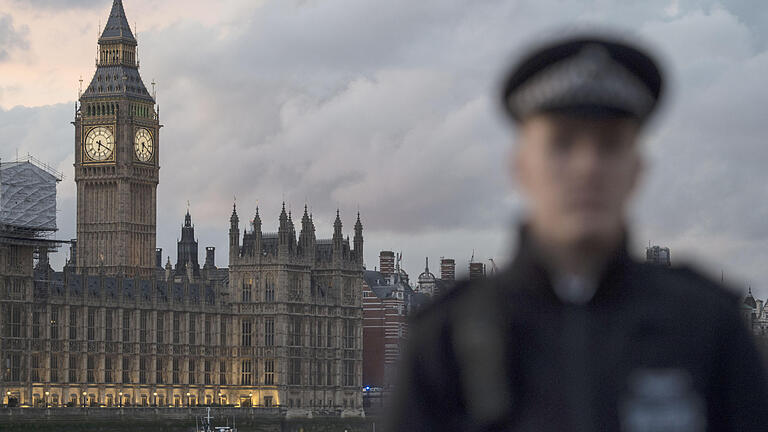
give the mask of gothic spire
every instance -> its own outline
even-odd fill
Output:
[[[362,228],[363,230],[362,224],[360,218],[360,213],[358,210],[357,215],[357,219],[354,228],[357,237],[358,234],[362,234]]]
[[[305,203],[304,211],[301,222],[302,222],[302,226],[308,225],[310,222],[310,218],[308,214],[308,209],[306,204]]]
[[[233,209],[232,214],[230,220],[232,226],[237,226],[239,219],[236,210],[236,202],[234,202],[233,205]]]
[[[279,217],[279,229],[280,231],[287,230],[288,228],[288,218],[285,207],[285,202],[283,202],[282,205],[282,210]]]
[[[261,227],[261,223],[262,223],[260,218],[258,206],[256,208],[256,212],[253,221],[254,231],[260,231]]]
[[[99,40],[100,43],[106,40],[120,40],[131,43],[136,44],[136,40],[132,32],[126,16],[122,1],[123,0],[114,0],[108,21]]]

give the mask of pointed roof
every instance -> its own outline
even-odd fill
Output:
[[[258,206],[256,206],[256,210],[253,222],[255,226],[256,225],[261,226],[261,221],[260,217],[259,210]]]
[[[751,290],[751,286],[749,286],[748,293],[744,300],[744,304],[749,306],[753,309],[757,307],[756,301],[752,294]]]
[[[100,38],[99,42],[106,40],[113,40],[117,39],[129,42],[136,43],[136,40],[132,32],[126,16],[122,1],[123,0],[114,0],[108,21]]]
[[[231,224],[236,225],[239,221],[239,219],[236,210],[236,202],[234,202],[233,205],[233,210],[230,219]]]

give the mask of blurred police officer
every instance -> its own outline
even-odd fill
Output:
[[[391,431],[469,431],[473,430],[679,432],[708,431],[767,431],[768,425],[761,415],[768,412],[768,387],[761,360],[738,310],[738,297],[688,267],[666,268],[636,261],[628,255],[627,205],[642,173],[642,159],[638,141],[645,123],[656,107],[663,90],[660,68],[648,54],[626,42],[600,36],[571,37],[539,48],[523,58],[508,76],[503,93],[504,107],[516,124],[517,142],[512,155],[512,175],[530,206],[519,231],[517,256],[506,270],[481,282],[462,283],[412,319],[409,343],[400,365],[400,378],[389,417]]]

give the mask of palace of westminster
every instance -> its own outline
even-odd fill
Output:
[[[361,410],[363,235],[358,213],[352,242],[343,236],[338,210],[331,239],[316,239],[314,221],[305,206],[298,235],[290,213],[283,207],[277,233],[263,232],[258,208],[241,234],[239,215],[234,207],[229,222],[229,268],[216,268],[214,247],[207,248],[204,265],[198,264],[198,246],[188,210],[181,230],[176,265],[162,264],[162,250],[156,248],[156,202],[159,179],[160,125],[154,98],[143,84],[136,55],[137,42],[130,29],[121,0],[114,0],[110,17],[98,42],[99,50],[95,75],[81,95],[75,118],[75,180],[77,191],[77,240],[72,240],[70,258],[62,271],[54,271],[47,260],[47,249],[56,245],[8,222],[0,222],[0,404],[63,406],[181,406],[211,404],[270,407],[278,406],[307,410],[331,408]],[[4,163],[9,172],[22,166]]]

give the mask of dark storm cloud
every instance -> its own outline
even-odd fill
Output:
[[[29,43],[27,38],[28,32],[28,28],[25,26],[20,26],[17,28],[14,24],[12,16],[7,14],[0,14],[0,63],[8,60],[11,52],[18,49],[25,50],[29,48]]]

